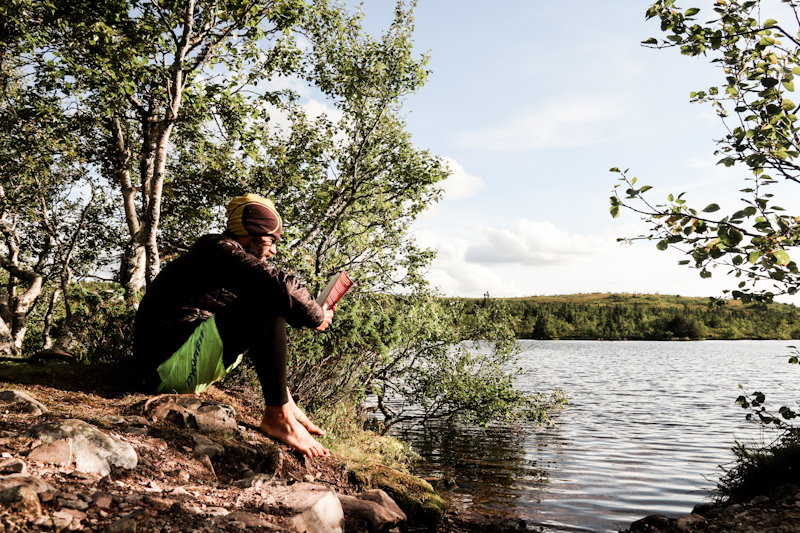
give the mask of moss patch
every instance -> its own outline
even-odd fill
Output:
[[[382,465],[374,465],[351,471],[355,483],[364,489],[380,488],[392,497],[401,509],[406,513],[409,525],[416,526],[439,524],[443,518],[445,504],[441,497],[437,494],[429,483],[410,474],[397,471]]]

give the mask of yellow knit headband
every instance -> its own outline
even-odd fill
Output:
[[[238,236],[259,235],[272,235],[279,237],[282,227],[282,220],[272,201],[251,193],[234,198],[226,208],[228,220],[227,225],[229,230]]]

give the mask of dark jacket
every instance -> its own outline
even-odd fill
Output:
[[[243,294],[256,296],[294,327],[317,327],[323,322],[324,313],[299,280],[258,260],[246,251],[236,239],[225,234],[214,234],[201,237],[185,254],[166,266],[149,286],[137,312],[134,330],[134,357],[143,372],[151,372],[174,353],[190,336],[198,324],[206,320]]]

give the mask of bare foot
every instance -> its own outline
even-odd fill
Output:
[[[295,403],[290,392],[287,387],[289,403],[296,419],[299,423],[303,425],[308,432],[313,435],[324,436],[327,432],[327,431],[319,427],[311,421],[305,413],[304,414]]]
[[[329,451],[311,436],[306,428],[295,419],[291,405],[287,403],[282,406],[267,406],[259,428],[262,432],[271,437],[281,441],[310,457],[329,456]]]

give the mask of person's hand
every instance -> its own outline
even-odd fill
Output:
[[[320,331],[324,331],[328,327],[332,321],[333,316],[336,306],[334,303],[333,309],[328,309],[327,303],[322,305],[322,308],[324,313],[324,317],[323,321],[316,329]]]

